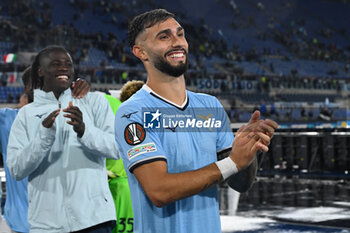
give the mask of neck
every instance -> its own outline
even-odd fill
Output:
[[[184,74],[179,77],[174,77],[161,73],[161,75],[157,75],[153,73],[148,72],[148,79],[146,83],[151,89],[159,95],[168,100],[178,105],[182,105],[184,102],[186,98],[186,89],[185,85]]]
[[[45,88],[41,89],[46,92],[51,92],[52,91],[57,100],[58,100],[62,92],[63,91],[58,91],[46,90]]]
[[[53,91],[55,98],[56,96],[57,101],[58,100],[61,94],[62,93],[54,92]]]

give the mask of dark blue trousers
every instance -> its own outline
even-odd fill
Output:
[[[87,228],[82,230],[76,231],[73,232],[75,233],[112,233],[112,231],[116,224],[116,221],[109,221]]]

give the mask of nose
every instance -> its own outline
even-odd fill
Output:
[[[63,62],[59,67],[60,70],[67,70],[68,68],[69,67],[65,64]]]
[[[69,70],[69,65],[64,63],[61,63],[58,67],[58,71],[65,71],[65,72]]]
[[[178,47],[185,48],[187,43],[187,42],[184,36],[180,36],[177,35],[173,36],[172,43],[172,47]]]

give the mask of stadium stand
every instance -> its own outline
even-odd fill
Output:
[[[323,0],[317,3],[317,11],[313,11],[316,2],[310,1],[292,0],[287,2],[242,0],[220,1],[209,0],[199,1],[150,1],[146,0],[124,1],[101,1],[91,0],[59,1],[37,0],[31,1],[17,0],[13,1],[5,0],[0,5],[0,56],[10,53],[16,53],[19,59],[21,52],[34,53],[48,44],[59,44],[68,48],[74,56],[77,66],[78,76],[85,78],[92,83],[93,88],[107,92],[109,88],[118,88],[129,79],[145,79],[142,66],[130,52],[126,42],[127,22],[138,12],[158,7],[164,7],[177,13],[186,32],[191,51],[189,77],[187,83],[191,89],[214,94],[223,100],[234,97],[235,101],[229,100],[225,107],[230,111],[236,112],[237,104],[245,105],[247,109],[254,109],[255,105],[278,103],[281,119],[288,119],[285,105],[292,103],[304,103],[306,108],[316,108],[312,104],[318,103],[320,109],[326,98],[332,104],[338,107],[347,108],[343,97],[349,95],[348,80],[350,76],[349,68],[350,58],[349,32],[345,22],[346,16],[349,12],[349,4],[342,1],[331,1]],[[16,62],[10,65],[3,62],[0,65],[2,91],[0,95],[0,103],[17,102],[18,93],[12,87],[22,86],[19,80],[21,72],[29,62],[27,64]],[[292,111],[293,119],[297,119],[301,108]],[[10,82],[11,75],[16,77],[16,82]],[[236,119],[247,119],[243,116]],[[193,12],[194,7],[197,13]]]

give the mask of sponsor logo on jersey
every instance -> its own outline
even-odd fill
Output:
[[[161,124],[161,114],[158,109],[154,112],[149,111],[145,112],[144,113],[144,127],[147,128],[160,128]]]
[[[142,154],[146,153],[153,152],[157,151],[156,146],[153,142],[152,143],[148,143],[140,145],[138,145],[132,148],[127,152],[129,160],[130,160]]]
[[[146,132],[143,126],[140,124],[136,122],[135,122],[126,126],[125,130],[124,131],[124,137],[126,142],[130,145],[136,145],[141,143],[145,140],[146,134]]]

